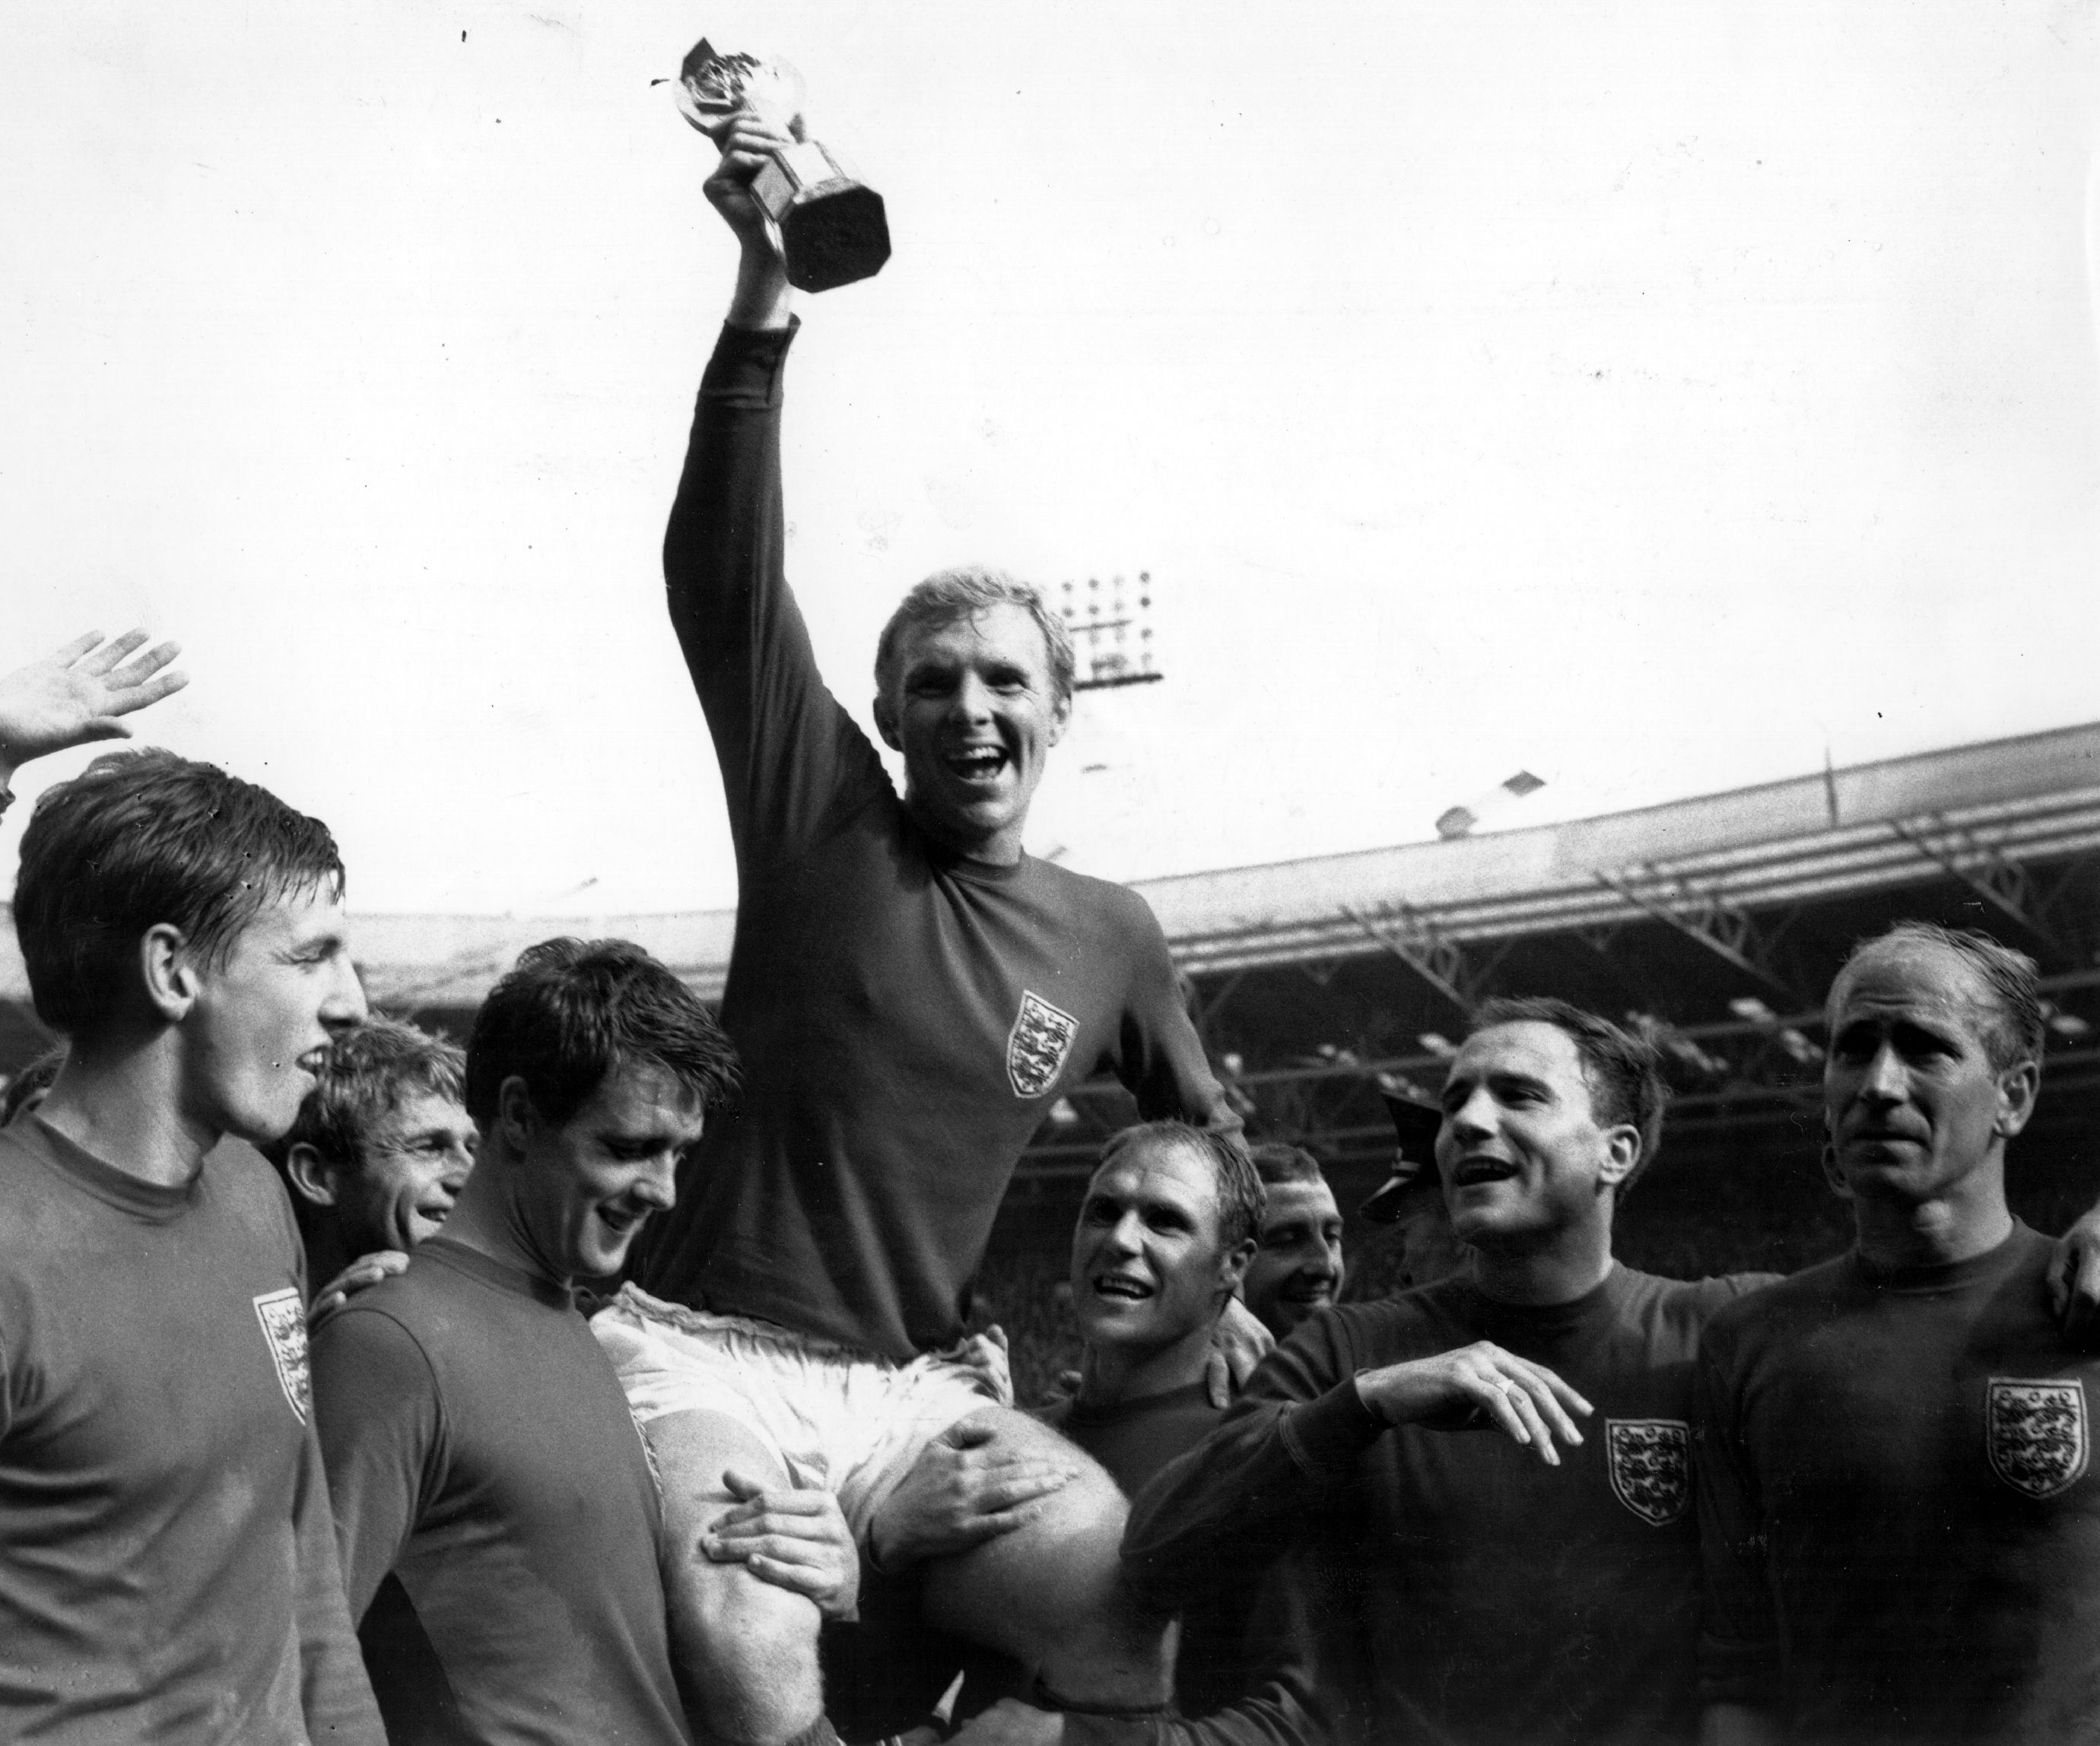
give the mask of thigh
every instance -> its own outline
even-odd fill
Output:
[[[924,1572],[925,1609],[931,1622],[1020,1654],[1037,1644],[1047,1621],[1069,1621],[1074,1611],[1105,1604],[1118,1589],[1119,1547],[1128,1505],[1107,1470],[1054,1430],[1012,1409],[989,1406],[970,1416],[973,1422],[992,1426],[995,1448],[1061,1461],[1079,1470],[1074,1480],[1041,1500],[1036,1514],[1021,1527],[955,1556],[929,1560]]]

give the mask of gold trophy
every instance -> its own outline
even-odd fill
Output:
[[[892,252],[881,196],[848,174],[829,150],[813,139],[799,139],[774,152],[751,183],[753,196],[767,216],[791,285],[817,293],[873,276]],[[720,144],[736,117],[747,112],[798,133],[804,98],[801,76],[786,62],[717,51],[704,38],[688,53],[682,64],[678,96],[681,112],[690,125]]]

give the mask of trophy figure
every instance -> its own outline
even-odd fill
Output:
[[[752,195],[770,218],[790,284],[801,290],[818,292],[873,276],[889,258],[891,247],[880,195],[850,177],[824,146],[799,136],[794,143],[776,150],[752,181]],[[703,38],[687,55],[681,68],[678,100],[682,113],[691,126],[720,143],[736,116],[748,112],[798,133],[804,91],[801,77],[788,63],[741,54],[721,54]]]

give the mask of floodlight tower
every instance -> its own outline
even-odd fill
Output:
[[[1100,579],[1089,577],[1082,590],[1069,580],[1062,584],[1059,612],[1074,642],[1078,671],[1074,690],[1099,690],[1159,681],[1165,676],[1155,668],[1149,613],[1153,600],[1149,571],[1140,571],[1134,589],[1128,588],[1122,574],[1114,575],[1105,588]]]

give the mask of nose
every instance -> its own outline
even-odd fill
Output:
[[[332,982],[319,1014],[321,1024],[332,1033],[341,1033],[364,1022],[369,1012],[362,982],[346,953],[339,955],[333,961]]]
[[[1485,1086],[1475,1087],[1456,1107],[1447,1108],[1440,1141],[1447,1136],[1462,1144],[1489,1137],[1493,1131],[1494,1103]]]
[[[658,1211],[668,1211],[676,1204],[676,1172],[679,1153],[674,1150],[665,1150],[652,1156],[645,1171],[637,1179],[633,1190],[635,1198]]]
[[[1112,1254],[1125,1256],[1134,1255],[1140,1252],[1142,1226],[1138,1215],[1134,1211],[1123,1215],[1107,1228],[1104,1246]]]
[[[1907,1078],[1902,1063],[1892,1045],[1883,1042],[1868,1064],[1860,1084],[1863,1095],[1882,1103],[1902,1102],[1908,1095]]]
[[[457,1196],[474,1166],[475,1154],[462,1142],[455,1142],[448,1147],[440,1184],[448,1193]]]
[[[965,672],[954,688],[951,699],[951,712],[956,719],[968,721],[979,721],[989,719],[991,692],[981,677],[973,672]]]
[[[1331,1241],[1323,1236],[1316,1239],[1316,1250],[1308,1264],[1308,1271],[1317,1276],[1339,1277],[1342,1263],[1341,1249],[1339,1241]]]

